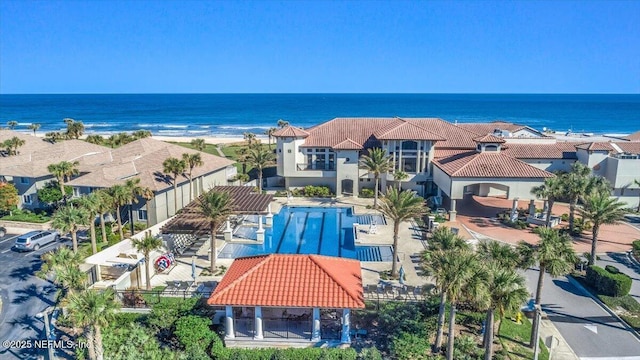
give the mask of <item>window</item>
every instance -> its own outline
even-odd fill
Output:
[[[405,150],[417,150],[417,142],[415,141],[403,141],[402,145],[402,149]]]
[[[335,155],[336,154],[330,153],[328,159],[328,169],[331,170],[335,169]]]
[[[498,146],[496,145],[486,145],[485,147],[485,151],[498,151]]]
[[[78,197],[82,194],[80,194],[80,189],[76,187],[73,187],[73,195],[74,197]]]
[[[403,158],[402,161],[402,171],[406,172],[407,173],[414,173],[416,172],[417,160],[416,158]]]
[[[288,149],[287,153],[291,153],[292,152],[291,149]]]
[[[319,169],[325,169],[325,160],[326,156],[323,154],[317,154],[316,157],[315,163],[316,167],[314,168]]]
[[[282,149],[278,149],[278,152],[281,153],[282,151]]]
[[[144,210],[140,209],[139,211],[138,209],[138,219],[141,220],[145,220],[145,222],[148,218],[147,215],[148,215],[146,210]]]
[[[23,184],[29,184],[29,178],[25,177],[21,177],[20,179],[20,183]]]
[[[32,202],[32,195],[23,195],[23,203],[27,204],[31,204]]]
[[[313,155],[309,154],[307,156],[307,164],[310,168],[312,166],[313,160]]]
[[[311,149],[307,149],[307,152],[310,153],[314,150]]]

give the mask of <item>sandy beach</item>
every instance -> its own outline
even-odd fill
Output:
[[[244,142],[244,138],[241,136],[232,137],[202,136],[170,136],[152,135],[153,139],[162,141],[171,142],[190,142],[194,139],[204,139],[206,144],[225,144],[240,143]],[[256,136],[256,139],[259,140],[263,143],[268,143],[268,137],[264,136]],[[106,140],[111,134],[92,133],[91,135],[97,134],[103,136]],[[40,138],[44,138],[45,133],[39,131],[36,136]],[[86,139],[87,135],[86,133],[79,138],[83,140]],[[272,139],[272,143],[275,143],[275,139]],[[29,132],[30,136],[34,133]]]

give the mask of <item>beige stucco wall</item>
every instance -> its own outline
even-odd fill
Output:
[[[433,166],[433,178],[434,182],[442,192],[448,196],[452,195],[451,194],[451,179],[446,173],[436,166]]]
[[[606,177],[616,189],[632,185],[635,179],[640,179],[640,159],[621,159],[613,157],[608,157],[606,160]]]
[[[359,152],[356,150],[337,150],[336,155],[335,188],[337,196],[341,196],[343,191],[342,186],[342,181],[346,179],[353,181],[353,193],[356,197],[359,193],[359,179],[360,175],[359,164]]]

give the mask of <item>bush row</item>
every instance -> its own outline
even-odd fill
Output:
[[[212,357],[217,360],[234,360],[238,359],[247,360],[324,360],[356,360],[358,356],[355,350],[351,348],[347,349],[325,348],[296,348],[278,349],[272,348],[252,349],[230,348],[224,347],[221,339],[215,336],[211,351]]]
[[[630,291],[632,280],[628,275],[620,273],[613,273],[595,265],[588,267],[586,273],[586,280],[590,285],[594,287],[599,294],[616,297],[627,295]]]
[[[316,197],[329,197],[334,196],[329,187],[325,186],[314,186],[308,185],[301,189],[296,189],[290,190],[293,196]]]

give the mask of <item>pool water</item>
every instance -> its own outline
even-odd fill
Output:
[[[300,207],[284,206],[278,214],[274,215],[272,227],[265,227],[265,240],[263,244],[247,244],[229,243],[225,245],[219,254],[219,258],[233,258],[273,253],[290,254],[316,254],[357,259],[363,247],[356,249],[353,231],[353,223],[362,223],[359,216],[354,216],[351,208],[331,207]],[[255,239],[255,228],[239,228],[240,236]],[[372,220],[370,215],[367,219]]]

